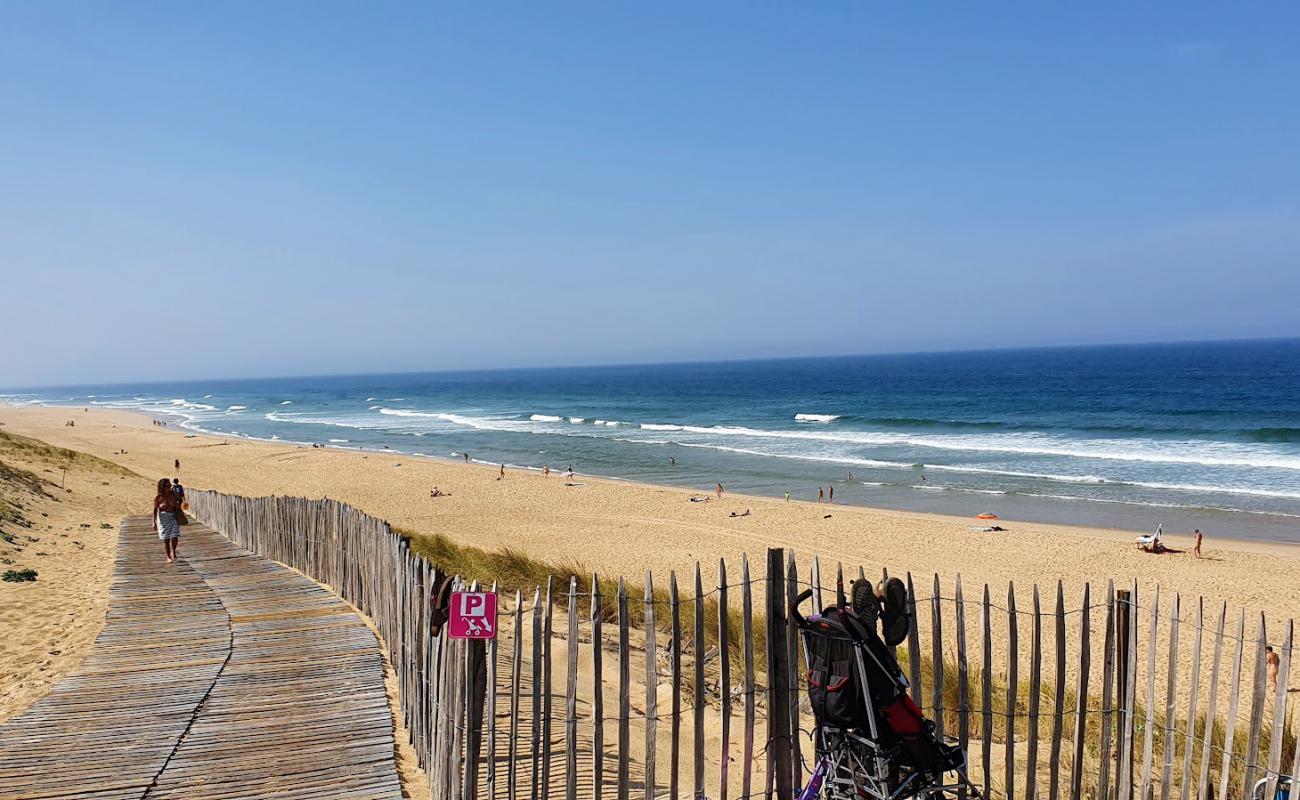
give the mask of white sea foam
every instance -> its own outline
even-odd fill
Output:
[[[570,417],[569,422],[573,424],[580,424],[585,422],[585,418],[581,417]]]
[[[454,413],[417,411],[413,410],[380,408],[379,413],[390,416],[433,419],[483,430],[526,430],[525,423],[512,420],[470,417]]]
[[[382,406],[376,405],[371,405],[373,406],[369,406],[368,410],[382,410]]]
[[[336,438],[331,438],[327,440],[331,443],[347,443],[350,441],[346,439]]]
[[[368,397],[367,399],[366,397],[366,402],[372,402],[376,400],[378,398],[374,397]]]
[[[840,418],[840,415],[819,414],[805,413],[798,413],[794,415],[794,419],[798,421],[820,423],[828,423]]]
[[[545,422],[557,422],[562,421],[563,418],[559,416],[538,414],[533,414],[528,418],[532,421]]]
[[[877,446],[908,446],[946,451],[1006,453],[1016,455],[1040,455],[1099,460],[1300,470],[1300,456],[1261,447],[1202,441],[1156,441],[1127,439],[1082,440],[1036,433],[980,434],[909,434],[866,431],[769,430],[737,426],[698,426],[657,423],[643,423],[640,427],[645,430],[682,432],[710,436],[809,441]]]
[[[191,402],[183,398],[177,398],[170,401],[171,405],[177,408],[181,408],[189,410],[208,411],[217,411],[216,407],[208,404]]]
[[[227,413],[232,412],[247,410],[248,406],[238,405],[232,405],[227,407],[226,411]]]
[[[285,401],[281,401],[280,405],[288,405],[293,403],[293,401],[289,400],[283,400]]]

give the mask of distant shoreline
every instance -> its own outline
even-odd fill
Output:
[[[1008,528],[1028,526],[1056,531],[1067,536],[1098,537],[1131,545],[1137,535],[1150,531],[1077,522],[1042,522],[1003,516],[993,523],[949,514],[876,506],[849,501],[822,504],[793,498],[790,504],[818,509],[864,512],[873,515],[928,519],[969,529],[993,524]],[[209,431],[184,422],[160,430],[172,433],[183,432],[197,439],[212,440],[229,439],[295,451],[312,450],[421,460],[457,470],[496,471],[500,463],[471,458],[468,464],[458,457],[410,453],[387,449],[258,437]],[[1210,531],[1207,538],[1216,548],[1300,558],[1300,542],[1218,534]],[[688,495],[710,495],[712,488],[649,482],[615,476],[606,476],[575,472],[584,482],[599,483],[605,482],[659,492],[673,492]],[[110,416],[119,415],[142,422],[165,416],[138,409],[90,407],[88,413]],[[4,409],[45,410],[52,412],[86,407],[77,405],[16,405],[0,402],[0,422]],[[726,499],[767,503],[781,502],[781,498],[769,495],[727,492]],[[1166,539],[1176,547],[1191,546],[1190,532],[1170,529],[1166,533]],[[543,468],[506,463],[507,471],[519,471],[541,478]],[[559,479],[563,468],[552,467],[552,479]]]

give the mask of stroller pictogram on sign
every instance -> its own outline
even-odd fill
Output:
[[[456,591],[451,593],[449,607],[448,634],[454,638],[481,639],[493,639],[496,634],[497,606],[497,596],[494,592]]]

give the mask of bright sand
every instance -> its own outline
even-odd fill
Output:
[[[99,456],[142,474],[140,481],[89,474],[67,476],[72,493],[61,503],[43,503],[36,535],[46,556],[23,555],[22,564],[41,570],[37,584],[0,584],[0,618],[7,633],[0,645],[0,683],[18,688],[0,695],[0,722],[20,711],[79,663],[103,622],[118,518],[127,513],[146,513],[156,478],[174,475],[173,460],[180,459],[185,485],[247,495],[280,494],[338,498],[414,532],[442,532],[457,541],[489,548],[510,546],[553,561],[574,561],[609,576],[624,574],[638,587],[647,568],[663,581],[670,569],[686,575],[701,560],[708,585],[720,557],[726,557],[735,577],[741,552],[749,553],[759,571],[766,547],[793,547],[803,561],[818,552],[829,571],[837,560],[876,573],[882,564],[895,574],[912,571],[923,594],[937,571],[947,586],[960,572],[970,598],[987,581],[995,599],[1004,597],[1008,580],[1026,594],[1035,581],[1051,596],[1051,583],[1064,581],[1068,605],[1075,606],[1085,580],[1101,592],[1110,578],[1122,586],[1136,576],[1142,586],[1266,612],[1271,623],[1300,613],[1300,582],[1296,581],[1297,547],[1219,539],[1209,530],[1202,561],[1188,553],[1153,556],[1137,551],[1130,533],[999,520],[1006,533],[973,532],[975,520],[726,494],[721,501],[694,503],[687,498],[713,493],[578,476],[575,480],[510,469],[501,481],[495,468],[456,462],[193,435],[176,427],[159,428],[143,415],[117,411],[0,406],[2,429]],[[1171,547],[1190,550],[1190,536],[1169,536]],[[433,485],[451,496],[429,498]],[[415,778],[407,753],[404,778]]]
[[[643,576],[644,571],[688,573],[699,559],[710,576],[720,556],[737,565],[743,551],[759,564],[767,547],[792,547],[803,558],[819,553],[824,564],[866,565],[870,575],[881,566],[927,578],[936,571],[946,582],[960,572],[967,587],[989,583],[998,595],[1010,580],[1020,585],[1065,583],[1068,598],[1077,594],[1085,580],[1103,588],[1109,578],[1121,586],[1136,577],[1142,586],[1206,597],[1282,617],[1300,613],[1300,583],[1294,578],[1300,547],[1232,540],[1208,531],[1202,560],[1192,557],[1189,532],[1171,532],[1166,543],[1187,553],[1155,556],[1137,551],[1131,533],[1084,527],[997,521],[1007,532],[984,533],[972,530],[978,520],[728,494],[720,501],[689,503],[690,496],[713,496],[712,485],[692,490],[579,476],[568,482],[555,470],[548,479],[536,472],[510,470],[498,481],[496,468],[451,461],[196,435],[174,426],[159,429],[143,414],[90,409],[0,407],[5,430],[97,455],[132,469],[151,481],[174,474],[173,461],[180,458],[185,485],[247,495],[278,494],[337,498],[414,532],[443,532],[458,542],[493,548],[509,546],[552,560],[574,560],[605,575]],[[434,485],[452,496],[429,498]],[[728,514],[747,510],[751,516],[732,518]]]

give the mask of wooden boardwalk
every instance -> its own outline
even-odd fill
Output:
[[[332,593],[295,572],[241,548],[200,524],[184,527],[180,562],[167,566],[148,518],[127,518],[122,525],[107,622],[84,664],[29,710],[0,728],[0,798],[401,798],[394,758],[394,740],[378,642],[356,613]]]

